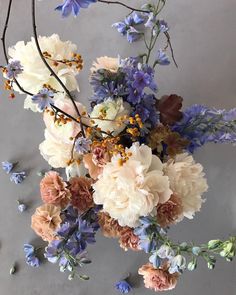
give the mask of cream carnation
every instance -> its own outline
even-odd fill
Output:
[[[172,193],[171,189],[169,187],[169,182],[168,177],[163,175],[163,165],[159,158],[152,154],[152,150],[147,146],[134,143],[130,149],[126,149],[126,153],[132,153],[128,161],[121,166],[119,164],[119,156],[114,156],[111,161],[104,166],[103,172],[99,177],[98,181],[93,185],[94,191],[94,203],[103,205],[104,211],[109,213],[110,216],[118,221],[121,226],[127,226],[134,227],[138,225],[140,216],[145,216],[149,215],[157,204],[166,202],[170,197]]]
[[[29,42],[25,43],[24,41],[17,42],[15,46],[11,47],[8,52],[11,59],[15,60],[19,60],[23,68],[23,72],[18,75],[17,79],[20,85],[26,90],[34,94],[37,94],[44,84],[48,84],[58,91],[62,91],[61,87],[45,66],[40,57],[35,44],[34,37]],[[77,47],[69,41],[64,42],[60,40],[59,35],[54,34],[49,37],[39,37],[39,42],[42,52],[47,52],[51,54],[51,60],[57,60],[70,59],[72,58],[72,54],[76,52]],[[47,60],[55,72],[69,90],[69,91],[78,90],[78,85],[75,77],[79,71],[74,67],[70,67],[60,62],[57,66],[53,66],[53,61]],[[38,110],[32,102],[31,104],[31,97],[26,97],[25,108],[31,108],[34,112]],[[21,92],[15,84],[15,90]],[[53,97],[56,99],[58,94]]]
[[[103,69],[108,70],[111,72],[116,73],[119,67],[119,59],[117,58],[113,58],[105,56],[104,57],[100,57],[96,59],[96,62],[93,62],[93,65],[91,69],[90,69],[92,73],[98,71],[99,69]]]
[[[45,140],[40,144],[39,149],[43,157],[52,167],[57,168],[66,168],[70,159],[73,146],[73,141],[71,141],[70,137],[74,138],[81,130],[79,122],[70,121],[65,124],[59,123],[54,120],[54,116],[51,116],[50,113],[44,112],[44,121],[46,126],[45,133]],[[71,101],[67,99],[60,99],[55,102],[55,105],[57,107],[74,117],[77,115],[76,111]],[[80,103],[76,102],[76,104],[80,112],[81,113],[86,112],[86,108]],[[73,157],[76,161],[79,157],[74,150]],[[89,124],[89,120],[83,119],[83,123]]]
[[[97,125],[103,131],[112,131],[114,136],[118,135],[120,132],[124,130],[125,126],[125,124],[118,124],[118,120],[123,116],[131,114],[130,113],[131,109],[130,105],[126,102],[123,102],[123,101],[122,97],[115,100],[110,98],[108,99],[102,103],[96,105],[93,109],[91,116],[92,119],[101,117],[106,120],[98,119],[94,119],[95,125]]]
[[[170,159],[164,166],[165,175],[169,177],[170,182],[170,186],[173,191],[177,196],[181,198],[183,209],[183,215],[188,218],[192,219],[195,212],[200,211],[203,200],[201,197],[203,193],[207,191],[208,187],[206,179],[204,178],[205,174],[203,171],[203,168],[201,164],[195,162],[192,156],[185,153],[182,154],[178,155],[174,159]]]

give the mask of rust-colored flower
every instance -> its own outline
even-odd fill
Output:
[[[144,265],[139,269],[138,274],[143,275],[145,287],[153,290],[157,292],[158,291],[164,291],[171,290],[175,288],[178,280],[179,275],[177,273],[171,274],[168,271],[168,265],[166,264],[161,267],[161,268],[157,269],[153,268],[152,264],[148,263],[149,264]]]
[[[92,193],[92,189],[91,185],[93,182],[93,180],[89,178],[85,177],[75,177],[70,179],[69,184],[70,182],[70,191],[72,196],[71,201],[72,205],[77,208],[78,208],[81,213],[83,213],[94,206],[93,198]]]
[[[182,113],[180,110],[182,107],[182,103],[183,99],[182,97],[175,94],[168,95],[166,95],[162,97],[161,98],[157,103],[157,108],[160,113],[160,121],[165,125],[172,125],[176,122],[181,120],[182,118]]]
[[[62,207],[62,208],[66,207],[69,202],[71,197],[71,192],[67,189],[67,185],[63,180],[58,173],[54,171],[49,171],[41,181],[40,186],[41,196],[44,203],[51,204]]]
[[[189,142],[188,140],[181,137],[179,133],[171,131],[171,129],[167,126],[165,126],[161,124],[160,124],[150,132],[148,140],[149,141],[149,145],[154,151],[155,149],[160,152],[161,152],[163,148],[163,143],[167,146],[166,149],[167,154],[171,157],[173,157],[178,154],[182,153],[184,149],[188,146]]]
[[[101,228],[101,230],[104,236],[110,238],[119,238],[123,229],[124,228],[119,225],[118,221],[112,218],[111,218],[109,214],[105,212],[99,212],[98,217],[98,222]]]
[[[157,207],[157,220],[160,226],[164,228],[173,224],[175,224],[183,219],[183,208],[181,198],[174,194],[173,194],[169,200],[165,203],[163,204],[159,204]]]
[[[57,207],[51,204],[45,204],[37,208],[31,220],[31,226],[35,233],[41,237],[44,241],[48,241],[49,242],[57,238],[56,237],[55,231],[58,229],[61,222],[62,221],[60,215],[61,211],[60,207]]]
[[[120,240],[119,238],[120,247],[124,249],[126,251],[129,249],[136,251],[140,250],[139,243],[139,237],[135,235],[132,228],[128,227],[125,227],[121,230],[120,235]]]

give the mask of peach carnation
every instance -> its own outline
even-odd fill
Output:
[[[182,200],[177,196],[178,195],[172,194],[171,198],[165,203],[157,206],[157,220],[160,226],[163,227],[163,228],[179,222],[183,219],[183,211]]]
[[[83,213],[94,206],[92,191],[92,190],[91,186],[93,182],[90,178],[84,177],[75,177],[70,179],[69,184],[70,182],[70,190],[72,197],[71,202],[73,206],[79,209],[79,211]]]
[[[61,222],[60,212],[61,212],[60,208],[55,206],[51,204],[45,204],[37,208],[31,220],[31,226],[37,235],[41,236],[44,241],[48,241],[49,242],[57,238],[56,237],[55,231],[58,229]]]
[[[63,180],[58,173],[54,171],[49,171],[46,175],[42,180],[40,184],[40,186],[41,196],[44,203],[52,204],[63,208],[66,207],[69,202],[71,198],[71,194],[69,190],[67,189],[67,185]]]
[[[99,212],[98,217],[98,222],[101,228],[102,233],[105,237],[112,238],[116,238],[120,237],[120,234],[123,228],[119,225],[118,221],[112,218],[111,218],[109,214],[105,212]]]
[[[120,240],[119,238],[120,247],[124,249],[126,251],[129,249],[136,251],[140,250],[139,245],[139,237],[135,235],[132,228],[128,227],[124,227],[124,228],[120,233]]]
[[[91,151],[93,152],[85,155],[84,155],[83,159],[84,165],[89,171],[90,176],[94,179],[97,179],[100,174],[102,173],[104,165],[109,161],[110,161],[110,157],[108,152],[104,148],[100,147],[96,147]]]
[[[179,275],[177,273],[171,274],[168,271],[168,266],[163,264],[162,268],[156,269],[149,263],[145,265],[144,265],[139,269],[138,274],[143,275],[145,287],[153,290],[157,292],[158,291],[165,291],[174,289],[176,286]]]

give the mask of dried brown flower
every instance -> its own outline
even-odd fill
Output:
[[[164,228],[173,224],[175,224],[183,219],[183,208],[181,198],[174,194],[173,194],[169,200],[166,203],[158,205],[157,208],[157,220],[160,226]]]
[[[94,206],[92,191],[92,187],[91,186],[93,182],[93,180],[89,178],[85,177],[75,177],[70,179],[69,184],[70,182],[70,190],[72,197],[71,202],[74,207],[78,208],[81,213],[85,212],[86,211]]]
[[[183,99],[182,97],[175,94],[168,95],[166,95],[162,97],[161,98],[157,103],[157,108],[160,113],[160,121],[165,125],[172,125],[176,122],[181,120],[182,118],[182,113],[180,110],[182,107],[182,103]]]
[[[140,250],[139,243],[139,237],[135,235],[133,229],[129,227],[125,227],[121,230],[120,235],[120,240],[119,238],[120,247],[124,249],[126,251],[129,249],[136,251]]]
[[[98,222],[101,228],[102,232],[105,237],[114,238],[119,238],[121,234],[123,227],[120,226],[117,220],[111,218],[109,214],[105,212],[99,212],[98,217]]]

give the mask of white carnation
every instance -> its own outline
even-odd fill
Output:
[[[122,124],[119,124],[119,120],[122,116],[129,115],[131,110],[131,106],[126,102],[125,101],[124,103],[122,98],[113,99],[109,98],[102,103],[98,104],[94,107],[92,112],[90,116],[91,116],[95,123],[101,130],[106,132],[109,131],[113,132],[114,137],[115,136],[125,129],[125,124],[121,123]],[[98,118],[102,116],[104,120],[100,119],[93,119],[94,118]]]
[[[23,68],[23,72],[18,75],[17,79],[20,85],[26,90],[34,94],[37,94],[44,84],[48,84],[58,91],[62,91],[62,88],[51,74],[42,61],[36,48],[34,37],[28,42],[21,41],[17,42],[15,46],[9,48],[8,52],[11,59],[14,60],[19,60]],[[70,59],[72,58],[72,54],[76,52],[77,47],[69,41],[64,42],[60,40],[59,35],[54,34],[49,37],[38,37],[39,42],[42,52],[46,51],[51,54],[51,60],[57,60]],[[78,72],[74,67],[70,67],[60,62],[57,67],[53,65],[53,61],[47,60],[47,61],[61,80],[70,91],[79,90],[76,78]],[[30,98],[26,97],[25,108],[29,108],[35,111],[38,111],[32,103]],[[14,85],[14,89],[20,93],[22,93],[16,85]],[[58,98],[56,93],[54,98],[54,99]]]
[[[172,193],[169,187],[169,182],[168,177],[163,175],[163,165],[159,158],[152,154],[152,150],[147,146],[134,143],[130,149],[126,149],[126,152],[132,153],[132,155],[127,162],[120,166],[118,156],[112,158],[111,162],[107,163],[104,168],[102,173],[99,177],[98,181],[93,185],[94,191],[94,203],[103,205],[103,209],[110,214],[111,217],[117,219],[120,225],[134,227],[138,225],[139,221],[139,217],[149,215],[158,203],[165,203],[170,197]]]
[[[192,219],[196,211],[200,211],[202,203],[203,203],[202,194],[207,191],[208,187],[206,179],[204,178],[205,174],[203,171],[203,168],[201,164],[195,162],[192,156],[186,153],[178,155],[174,159],[170,159],[164,166],[165,175],[169,177],[170,182],[170,186],[173,192],[181,198],[183,207],[183,213],[186,218]]]

